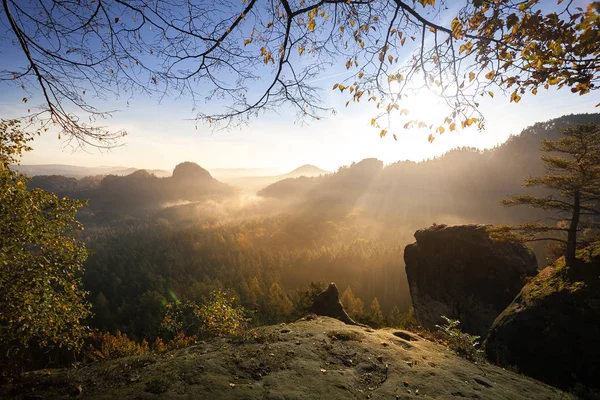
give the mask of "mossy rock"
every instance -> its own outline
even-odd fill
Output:
[[[600,389],[600,328],[600,284],[598,263],[580,264],[570,269],[565,268],[563,260],[559,260],[554,266],[547,267],[525,286],[514,300],[495,321],[485,342],[486,355],[491,361],[506,367],[517,368],[520,372],[560,388],[580,391],[591,393]]]

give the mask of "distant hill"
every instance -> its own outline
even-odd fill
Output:
[[[276,182],[290,178],[305,177],[313,177],[323,175],[329,173],[329,171],[324,170],[313,165],[307,164],[293,170],[289,173],[276,175],[257,175],[253,176],[247,175],[231,175],[222,177],[223,182],[239,187],[249,192],[256,192],[261,189]]]
[[[31,177],[42,175],[58,175],[66,177],[79,178],[94,176],[116,175],[121,176],[128,175],[140,169],[118,166],[83,167],[79,166],[56,164],[49,164],[47,165],[15,165],[14,168],[18,171]],[[166,177],[172,174],[168,171],[155,169],[147,171],[158,177]]]
[[[324,170],[320,168],[310,164],[306,164],[300,167],[299,167],[288,173],[280,176],[282,179],[291,178],[302,176],[311,177],[323,175],[329,173],[329,171]]]
[[[266,187],[257,193],[262,197],[282,200],[292,203],[295,209],[313,215],[324,213],[331,217],[348,214],[354,210],[361,210],[361,215],[373,218],[388,226],[401,226],[414,229],[433,223],[457,223],[466,222],[495,223],[518,222],[540,215],[525,207],[506,209],[498,201],[508,196],[527,192],[521,187],[526,177],[543,173],[543,167],[540,158],[540,145],[543,138],[556,139],[560,137],[560,128],[572,124],[591,122],[600,123],[600,114],[582,114],[567,116],[536,124],[523,130],[521,134],[510,138],[507,142],[491,150],[481,151],[471,148],[465,148],[453,150],[438,158],[418,163],[406,161],[394,163],[384,167],[380,160],[368,159],[339,169],[337,173],[311,178],[302,177],[285,179]],[[528,189],[530,193],[544,193],[542,189]]]
[[[161,178],[146,170],[137,170],[129,175],[121,176],[111,174],[103,177],[77,179],[68,177],[54,175],[50,176],[35,176],[27,186],[32,187],[39,187],[46,190],[73,197],[88,200],[90,209],[95,212],[100,211],[118,213],[136,213],[182,202],[191,202],[209,199],[221,199],[237,193],[235,189],[213,178],[209,172],[198,165],[190,162],[184,162],[175,167],[172,176]]]

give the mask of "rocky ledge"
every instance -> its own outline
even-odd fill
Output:
[[[21,383],[3,392],[13,399],[51,399],[74,398],[101,399],[290,399],[399,399],[430,398],[447,399],[458,398],[481,399],[563,399],[571,396],[538,381],[489,365],[477,365],[452,354],[447,348],[407,331],[388,329],[377,330],[351,325],[326,316],[292,323],[259,328],[243,341],[217,339],[159,356],[137,356],[66,369],[37,371],[26,375]]]

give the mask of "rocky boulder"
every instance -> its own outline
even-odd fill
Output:
[[[600,313],[600,261],[593,264],[580,264],[568,270],[564,266],[564,260],[559,260],[556,264],[541,271],[537,277],[526,285],[514,300],[495,321],[485,342],[485,350],[489,360],[503,366],[517,367],[520,372],[560,388],[574,390],[583,398],[600,398]]]
[[[419,230],[415,233],[416,242],[407,246],[404,252],[406,271],[416,318],[421,325],[430,329],[443,322],[440,317],[444,316],[461,321],[461,328],[466,332],[484,337],[497,316],[506,308],[523,287],[525,277],[535,275],[537,269],[536,258],[532,251],[521,243],[491,241],[485,225],[461,225],[455,226],[435,225],[430,228]]]
[[[361,325],[354,321],[345,311],[339,299],[339,291],[335,283],[330,283],[327,289],[318,294],[308,312],[321,316],[332,317],[350,325]]]

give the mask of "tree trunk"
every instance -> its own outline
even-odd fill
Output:
[[[574,195],[573,212],[571,221],[568,232],[567,245],[566,253],[565,258],[566,266],[570,267],[574,264],[576,256],[577,233],[579,220],[580,216],[580,194],[577,190]]]

